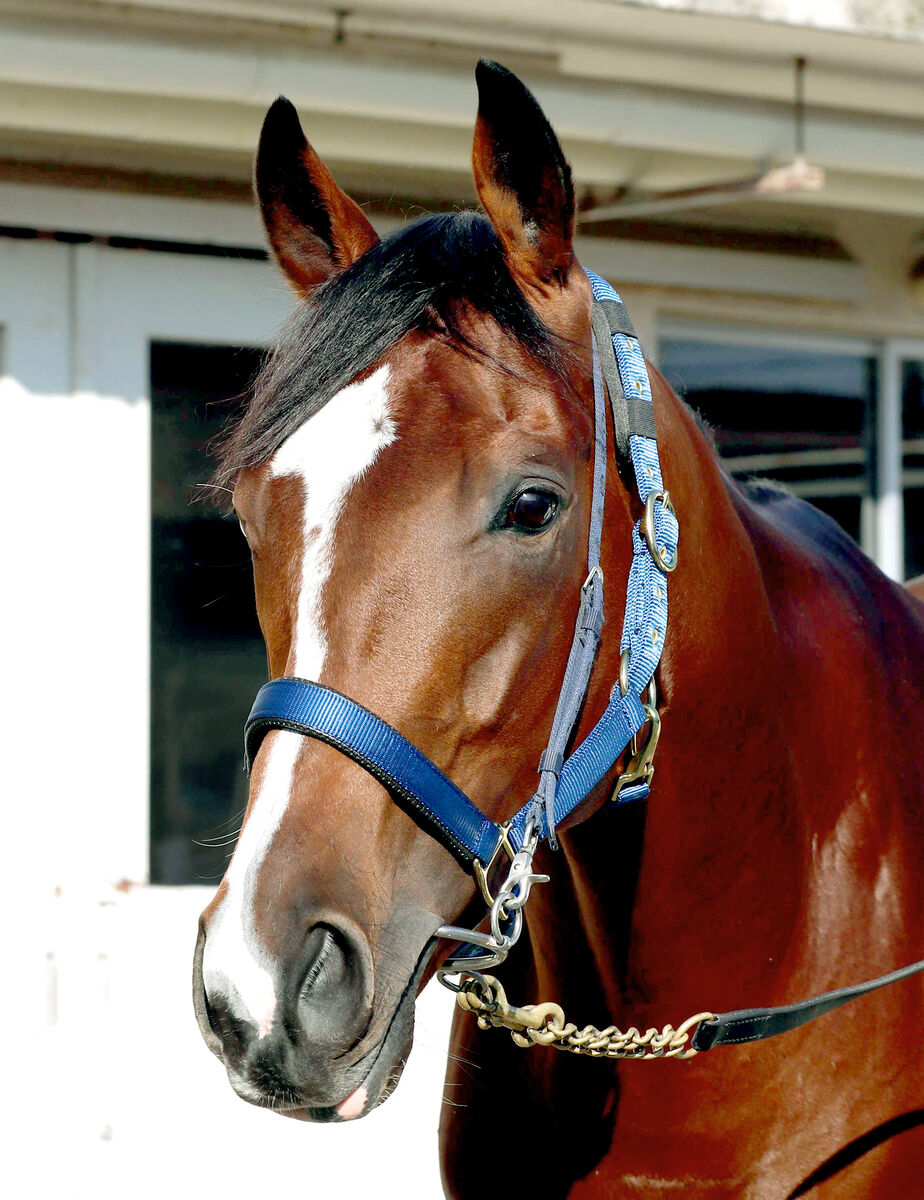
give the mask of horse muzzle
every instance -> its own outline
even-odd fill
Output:
[[[229,954],[221,946],[214,953],[204,924],[200,930],[193,967],[193,1000],[200,1029],[209,1048],[224,1062],[233,1088],[247,1101],[296,1115],[302,1111],[334,1109],[343,1098],[352,1094],[362,1082],[364,1035],[372,1023],[372,957],[368,944],[359,932],[331,922],[318,922],[309,929],[303,943],[284,965]]]
[[[246,1101],[302,1120],[327,1121],[349,1120],[367,1114],[391,1093],[403,1070],[412,1039],[415,996],[434,945],[428,938],[412,972],[395,982],[383,978],[373,987],[373,954],[368,942],[358,929],[326,920],[312,926],[301,948],[284,969],[271,972],[264,963],[265,981],[270,979],[273,999],[259,1006],[254,1003],[253,979],[236,979],[226,960],[220,968],[209,956],[209,931],[201,924],[193,963],[193,1001],[199,1027],[207,1046],[224,1062],[232,1088]],[[383,999],[373,1007],[373,994]]]

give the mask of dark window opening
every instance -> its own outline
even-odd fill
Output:
[[[152,454],[151,729],[150,875],[153,883],[178,884],[217,881],[225,869],[246,802],[248,785],[242,769],[242,724],[257,689],[266,678],[265,650],[256,617],[249,552],[236,521],[202,499],[198,486],[207,481],[211,470],[208,446],[234,414],[261,363],[260,349],[155,342],[151,344]]]
[[[861,515],[863,498],[874,494],[874,423],[876,386],[875,359],[861,355],[769,346],[754,346],[668,338],[661,341],[662,371],[677,393],[712,426],[718,450],[731,472],[738,478],[765,477],[775,479],[834,518],[854,540],[861,542]]]

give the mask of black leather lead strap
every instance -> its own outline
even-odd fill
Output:
[[[691,1046],[698,1051],[708,1050],[718,1045],[729,1045],[761,1040],[795,1029],[808,1022],[829,1012],[854,999],[924,971],[924,959],[873,980],[831,991],[798,1003],[771,1008],[744,1009],[716,1015],[714,1019],[700,1023],[692,1040]]]

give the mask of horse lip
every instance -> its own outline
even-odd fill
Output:
[[[317,1105],[307,1102],[273,1103],[268,1096],[255,1094],[257,1089],[246,1081],[230,1079],[235,1091],[241,1098],[254,1105],[290,1118],[321,1123],[340,1122],[357,1119],[368,1114],[391,1094],[403,1069],[413,1030],[413,1011],[418,986],[436,946],[436,940],[432,938],[424,945],[416,964],[403,989],[382,1038],[349,1068],[352,1074],[358,1068],[362,1070],[362,1077],[352,1084],[346,1094],[334,1105]],[[361,1088],[365,1088],[367,1093],[363,1108],[354,1118],[344,1118],[336,1109]],[[398,1038],[402,1037],[400,1047],[396,1049]],[[393,1080],[392,1087],[386,1086]]]
[[[363,1109],[353,1119],[366,1115],[386,1099],[394,1089],[406,1062],[406,1056],[412,1039],[414,1006],[416,1001],[417,989],[436,946],[436,940],[432,937],[426,943],[393,1011],[384,1035],[368,1056],[368,1066],[359,1082],[335,1105],[328,1111],[334,1114],[320,1119],[347,1120],[337,1113],[337,1108],[360,1088],[366,1088],[367,1096]],[[394,1054],[396,1040],[400,1034],[404,1034],[402,1046]],[[384,1085],[391,1080],[395,1080],[390,1089]]]
[[[370,1070],[390,1034],[395,1020],[405,1005],[409,991],[414,997],[438,942],[432,933],[425,941],[412,970],[399,995],[383,1032],[379,1032],[381,1024],[377,1022],[374,1002],[364,1030],[353,1044],[334,1056],[334,1061],[345,1070],[357,1071],[367,1062]],[[434,932],[440,923],[438,918],[434,917]]]

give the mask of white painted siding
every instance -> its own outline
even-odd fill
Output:
[[[236,344],[265,342],[289,308],[289,296],[268,265],[0,239],[0,327],[3,337],[0,419],[6,453],[2,480],[8,573],[0,602],[4,626],[2,722],[6,845],[2,904],[8,915],[4,1000],[13,1124],[7,1123],[7,1173],[29,1197],[118,1198],[215,1193],[231,1199],[309,1184],[313,1195],[432,1197],[439,1193],[436,1136],[451,997],[431,991],[420,1002],[418,1044],[402,1087],[382,1110],[349,1128],[314,1127],[259,1112],[238,1100],[198,1033],[191,1005],[191,961],[198,916],[212,889],[148,887],[148,653],[150,487],[148,345],[150,337]]]

